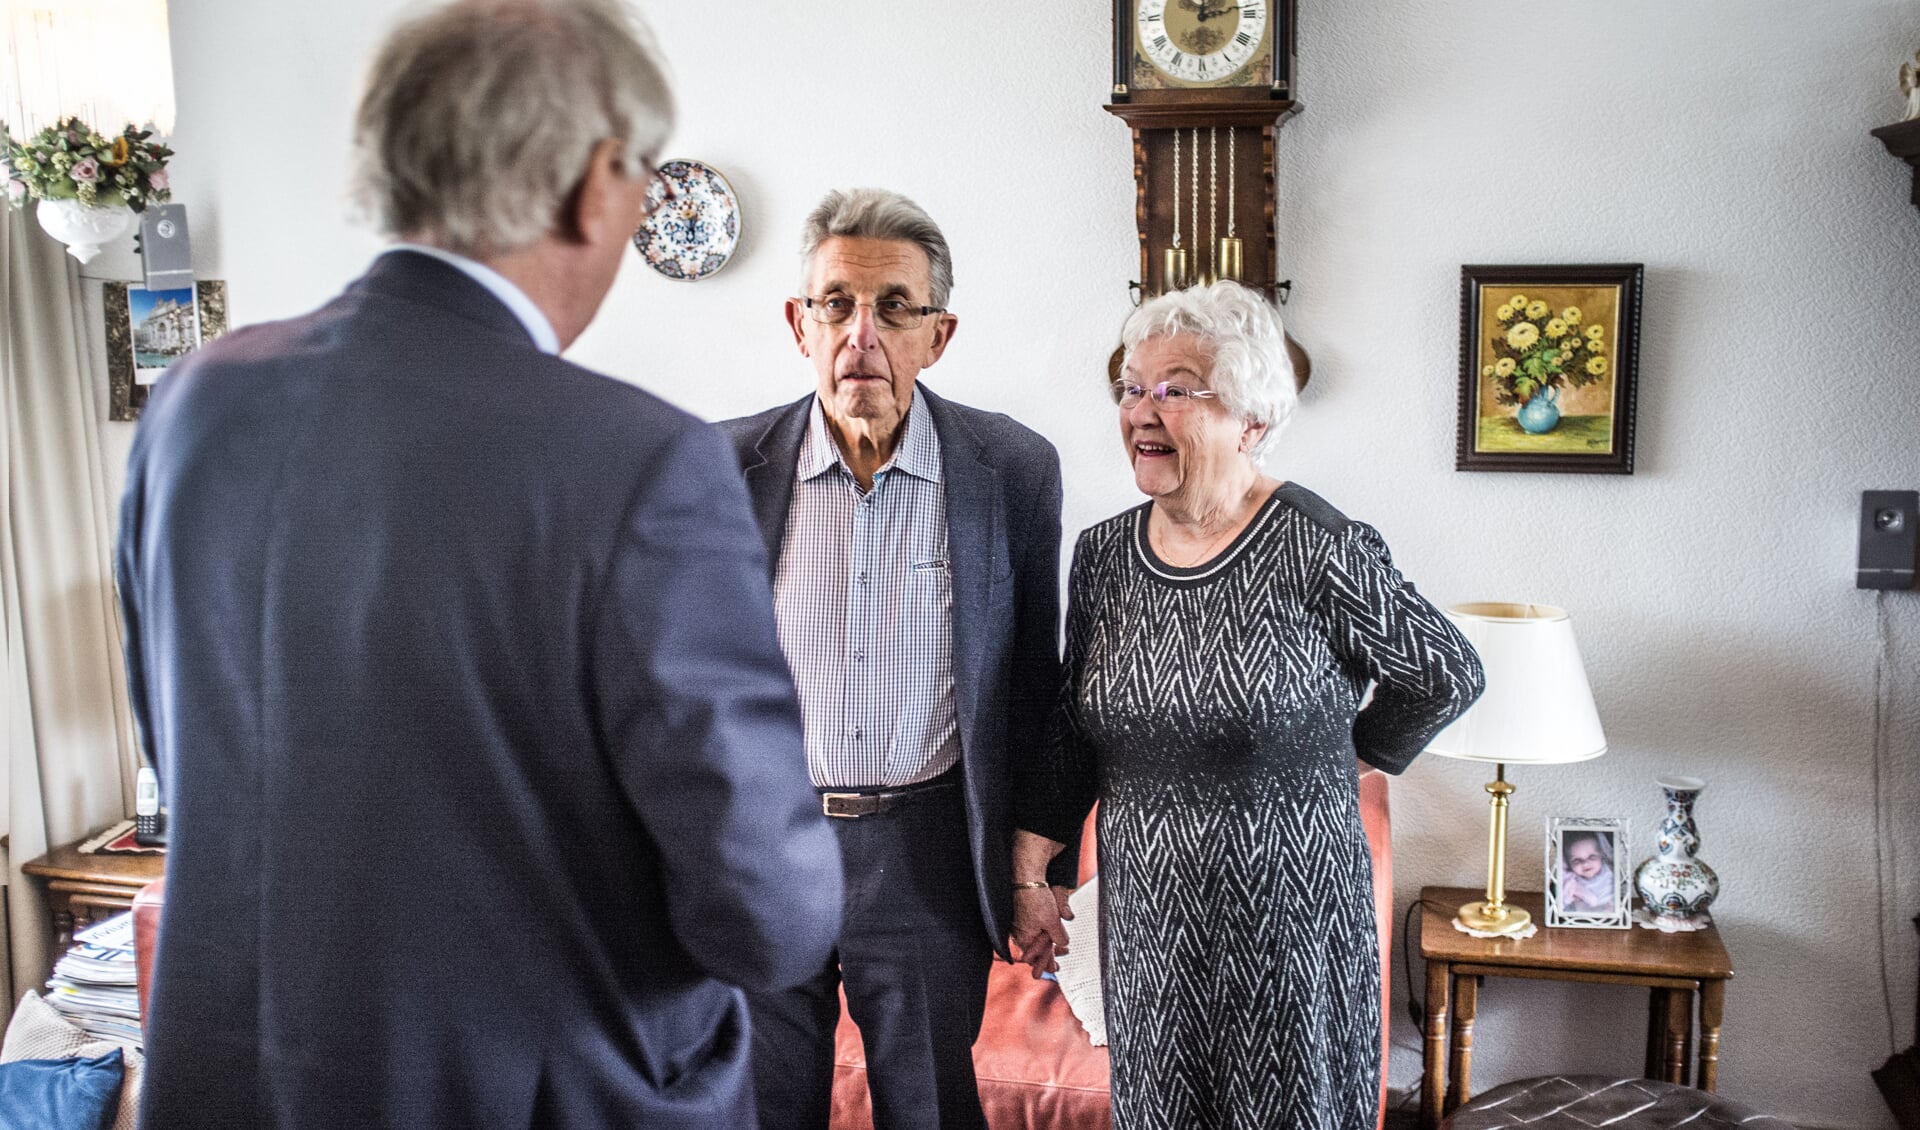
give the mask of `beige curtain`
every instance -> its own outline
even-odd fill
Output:
[[[4,611],[4,682],[0,684],[0,830],[10,837],[8,856],[10,1000],[41,983],[50,965],[51,926],[40,881],[24,879],[18,868],[55,845],[69,844],[128,812],[134,754],[112,574],[112,513],[100,441],[105,399],[104,377],[92,370],[81,293],[77,264],[37,228],[28,209],[5,209],[0,218],[0,480],[0,611]]]

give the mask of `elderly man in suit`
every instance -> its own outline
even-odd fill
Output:
[[[143,737],[160,764],[174,819],[150,1023],[143,1125],[147,1128],[726,1128],[753,1126],[745,989],[772,990],[816,973],[838,932],[841,871],[835,840],[804,775],[801,717],[777,639],[763,547],[723,440],[713,429],[646,393],[557,358],[595,315],[643,213],[672,106],[661,68],[618,0],[459,0],[396,29],[376,57],[356,120],[357,186],[387,231],[405,240],[337,298],[309,316],[232,333],[174,368],[149,405],[131,456],[119,558],[134,698]]]
[[[803,292],[786,302],[786,320],[817,381],[816,391],[792,404],[721,425],[734,440],[769,555],[781,642],[798,685],[806,729],[806,767],[838,834],[846,865],[845,923],[836,953],[797,989],[752,994],[756,1087],[763,1130],[827,1126],[839,987],[864,1035],[875,1120],[880,1130],[985,1127],[970,1056],[982,1019],[991,955],[1006,956],[1011,917],[1010,798],[1020,766],[1039,752],[1058,685],[1057,622],[1061,494],[1057,454],[1048,442],[1009,418],[946,401],[916,381],[950,344],[958,322],[945,308],[952,278],[949,248],[938,226],[913,202],[895,193],[865,189],[830,193],[805,223]]]

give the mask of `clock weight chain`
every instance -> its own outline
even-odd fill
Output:
[[[1179,133],[1176,129],[1173,133],[1173,227],[1171,237],[1171,246],[1164,252],[1163,275],[1163,287],[1168,291],[1185,288],[1188,278],[1188,252],[1182,246],[1179,218],[1180,156]]]
[[[1244,278],[1242,241],[1236,237],[1234,186],[1238,185],[1236,133],[1231,125],[1228,130],[1229,146],[1229,190],[1227,200],[1227,235],[1218,240],[1218,277],[1239,281]]]

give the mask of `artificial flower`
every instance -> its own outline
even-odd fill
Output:
[[[1565,322],[1557,317],[1548,321],[1544,329],[1545,336],[1553,341],[1565,337],[1569,329]]]
[[[8,203],[18,203],[25,199],[72,200],[89,207],[125,207],[137,212],[169,197],[165,167],[173,152],[167,146],[150,140],[151,133],[130,125],[109,140],[76,118],[65,118],[22,142],[0,132],[9,173]],[[13,182],[24,186],[24,198]]]
[[[1515,313],[1513,306],[1510,304],[1503,304],[1497,309],[1496,313],[1498,320],[1505,321],[1511,319]]]
[[[1596,377],[1605,375],[1608,367],[1607,358],[1600,356],[1592,356],[1586,363],[1586,369],[1589,374]]]
[[[1512,376],[1517,366],[1514,359],[1503,357],[1498,360],[1490,371],[1501,377]]]
[[[1577,306],[1568,306],[1561,313],[1560,318],[1570,326],[1577,326],[1581,321],[1582,313]]]
[[[1525,312],[1528,318],[1538,320],[1544,318],[1549,312],[1549,305],[1543,301],[1535,300],[1527,305]]]
[[[1585,333],[1589,339],[1598,342],[1604,335],[1604,331],[1602,327],[1598,325],[1591,325],[1586,328]]]
[[[1514,325],[1508,332],[1506,338],[1508,344],[1514,349],[1524,351],[1536,343],[1539,339],[1539,329],[1530,322],[1521,322]]]

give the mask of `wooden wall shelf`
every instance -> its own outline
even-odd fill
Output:
[[[1874,129],[1871,133],[1881,140],[1891,154],[1913,166],[1913,183],[1911,199],[1916,207],[1920,207],[1920,118]]]

